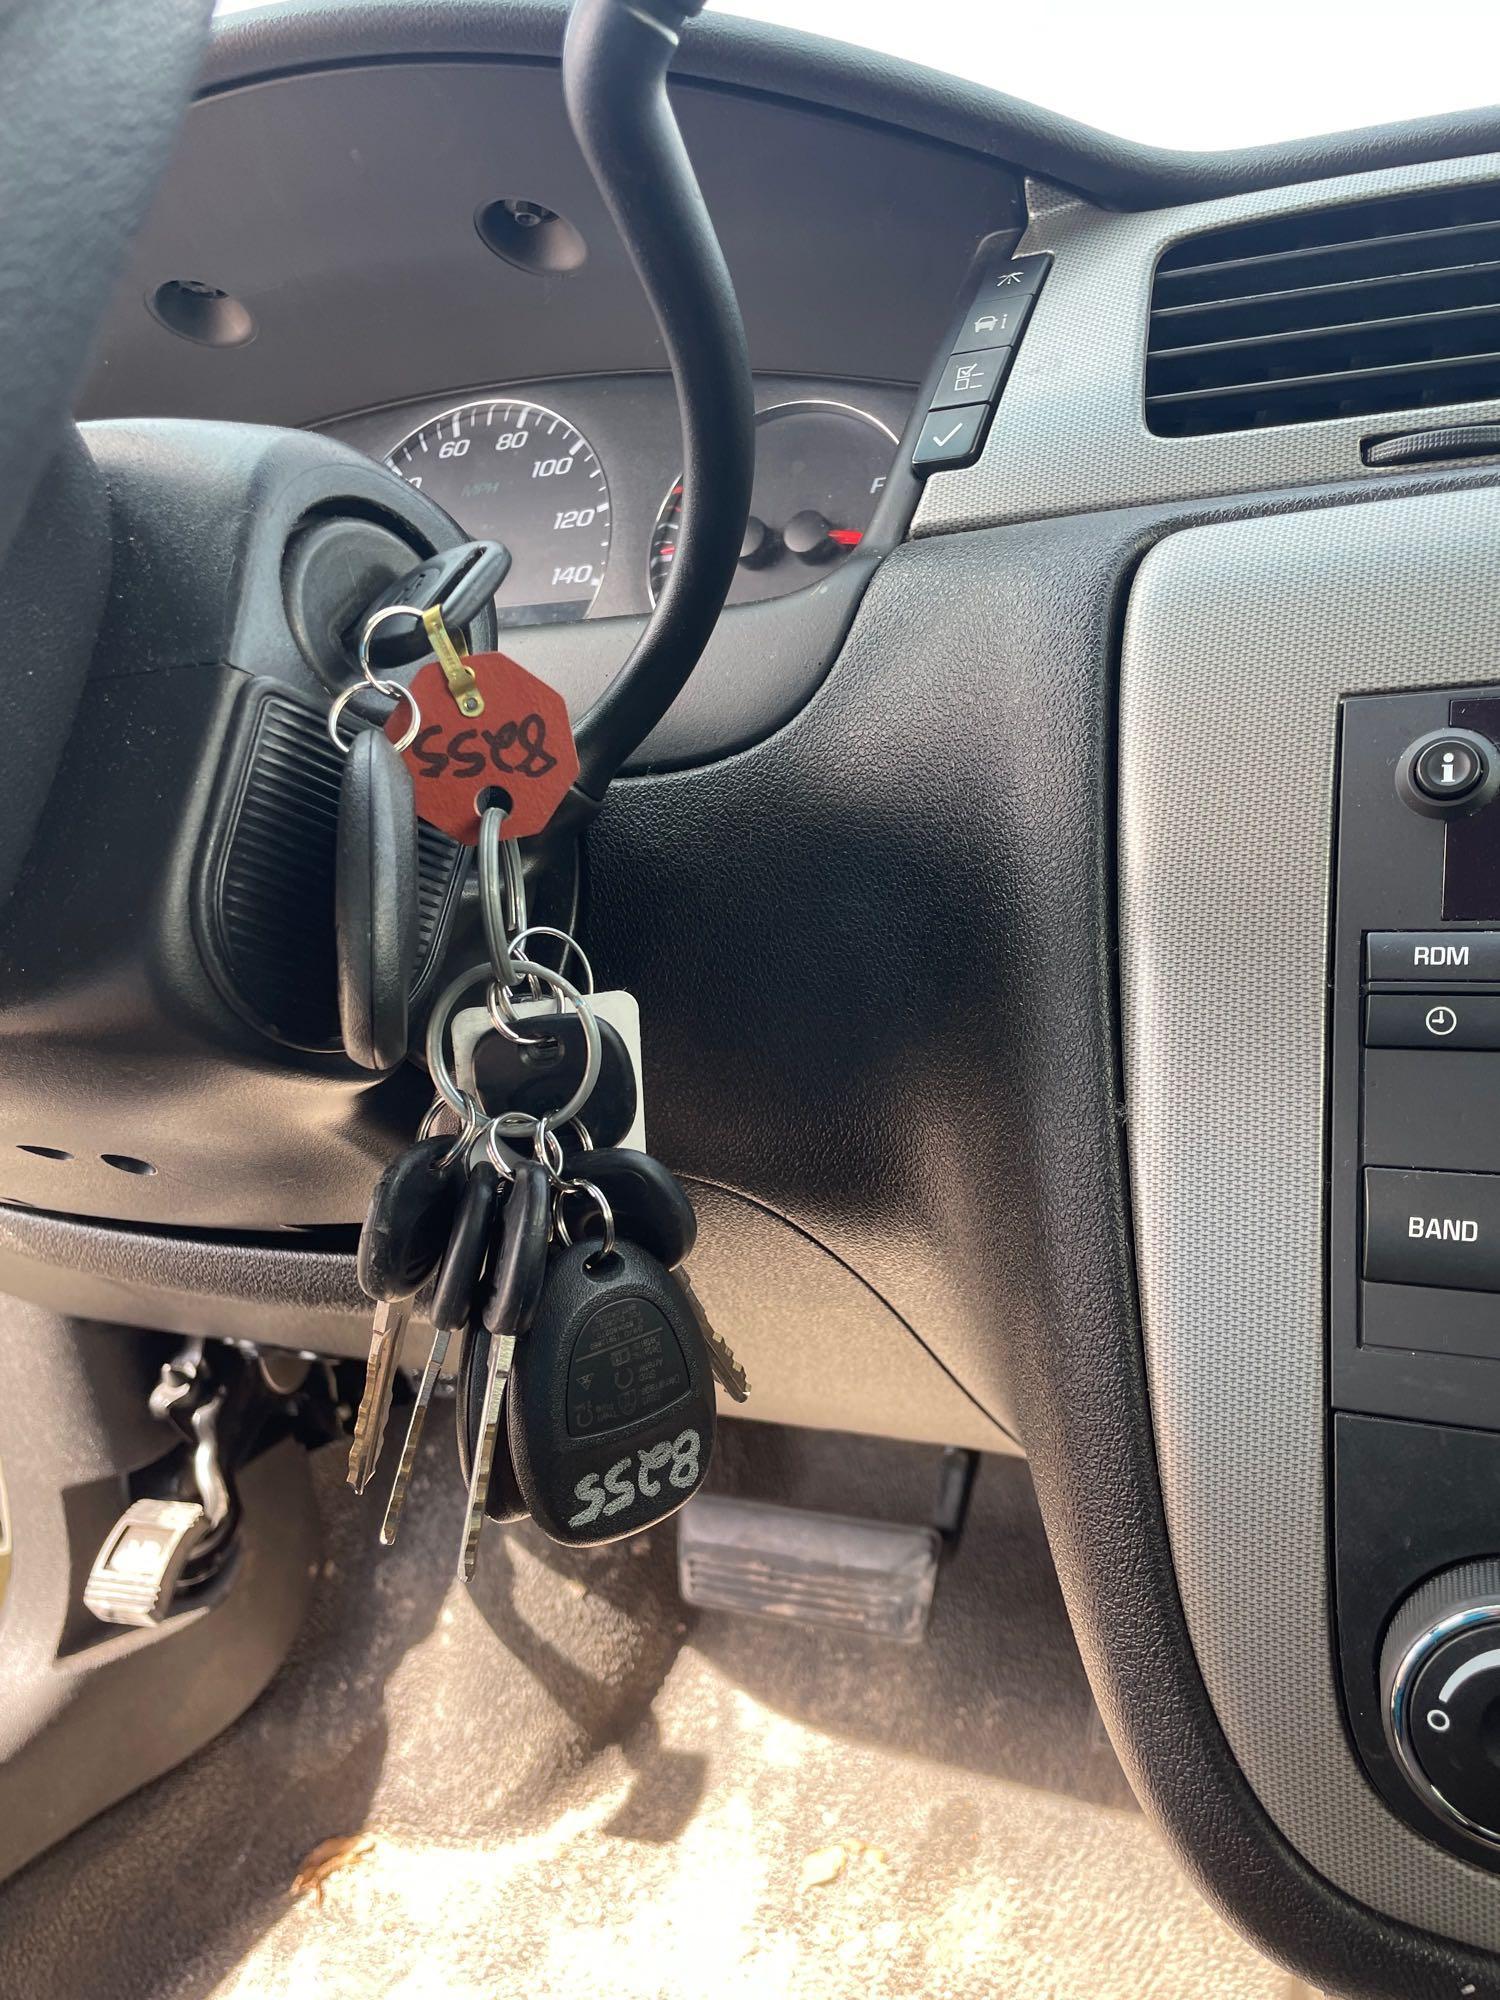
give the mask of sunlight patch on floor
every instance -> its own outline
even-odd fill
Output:
[[[596,1757],[544,1829],[493,1843],[441,1846],[374,1823],[375,1846],[282,1911],[213,2000],[489,2000],[521,1993],[534,2000],[828,2000],[888,2000],[1004,1993],[1031,2000],[1160,1996],[1160,2000],[1284,2000],[1286,1981],[1225,1929],[1193,1892],[1139,1816],[832,1737],[762,1705],[690,1646],[677,1659],[643,1732]],[[665,1772],[701,1766],[701,1789],[666,1839],[621,1833]],[[495,1756],[505,1757],[504,1727],[495,1729]]]

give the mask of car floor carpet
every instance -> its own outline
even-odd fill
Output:
[[[348,1494],[339,1447],[319,1452],[314,1468],[325,1537],[313,1610],[287,1666],[253,1708],[205,1751],[69,1838],[0,1890],[0,1994],[7,2000],[553,2000],[963,2000],[999,1994],[1030,2000],[1289,2000],[1307,1990],[1240,1941],[1197,1894],[1135,1805],[1094,1708],[1069,1629],[1024,1463],[995,1457],[981,1464],[966,1533],[941,1573],[927,1640],[920,1647],[687,1609],[676,1596],[674,1527],[598,1552],[563,1552],[528,1527],[487,1531],[473,1590],[453,1581],[463,1497],[441,1405],[396,1549],[377,1548],[378,1501]],[[718,1489],[887,1519],[927,1519],[938,1455],[925,1448],[732,1423],[722,1428]]]

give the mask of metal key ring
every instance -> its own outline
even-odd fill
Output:
[[[612,1257],[616,1244],[616,1230],[613,1209],[604,1193],[593,1183],[585,1179],[575,1179],[560,1184],[559,1193],[563,1200],[570,1194],[587,1194],[598,1208],[602,1230],[601,1244],[596,1252],[584,1260],[585,1267]],[[567,1228],[560,1198],[556,1218],[557,1233],[564,1244],[571,1246],[574,1240]]]
[[[537,1115],[523,1111],[500,1113],[490,1121],[492,1131],[500,1138],[518,1141],[530,1138],[533,1155],[544,1168],[554,1186],[561,1185],[564,1177],[565,1158],[560,1139],[549,1123],[550,1114]]]
[[[514,1182],[519,1161],[510,1148],[504,1144],[497,1129],[498,1120],[488,1118],[485,1123],[484,1155],[503,1180]]]
[[[459,1117],[467,1119],[469,1098],[459,1088],[448,1064],[444,1042],[459,1002],[472,986],[490,977],[490,967],[484,963],[469,968],[455,977],[443,991],[433,1006],[426,1031],[425,1054],[430,1076],[439,1096]]]
[[[501,855],[505,877],[505,922],[508,935],[512,937],[524,931],[528,921],[527,893],[523,865],[517,840],[501,842]]]
[[[522,1034],[507,989],[497,980],[491,980],[486,996],[485,1004],[491,1027],[497,1033],[517,1046],[539,1048],[552,1038],[545,1034],[534,1036]]]
[[[327,731],[335,747],[346,756],[352,747],[352,739],[346,741],[339,735],[338,722],[349,701],[362,692],[367,685],[397,701],[404,699],[410,706],[411,719],[407,729],[393,743],[398,753],[409,747],[420,731],[422,724],[420,707],[410,689],[399,683],[389,680],[368,679],[366,683],[353,683],[339,693],[331,706],[327,720]]]
[[[452,1165],[483,1131],[487,1122],[478,1101],[466,1093],[460,1093],[467,1107],[463,1113],[461,1126],[454,1138],[454,1144],[442,1158],[441,1165],[444,1169]],[[419,1142],[435,1135],[433,1130],[437,1118],[443,1115],[456,1115],[455,1108],[440,1095],[434,1101],[423,1118],[416,1135]]]
[[[502,857],[505,808],[489,805],[481,814],[478,842],[478,869],[481,912],[486,943],[497,983],[505,989],[519,984],[512,960],[508,925],[507,888]]]
[[[413,606],[399,604],[385,607],[374,614],[368,621],[359,639],[357,653],[361,673],[367,683],[377,687],[382,684],[373,673],[369,657],[369,649],[373,634],[384,621],[399,615],[415,619],[420,627],[423,623],[424,613]],[[427,646],[425,650],[430,653],[431,647]]]
[[[561,995],[579,1014],[585,1038],[586,1063],[580,1085],[566,1103],[545,1114],[552,1126],[569,1123],[584,1107],[598,1080],[602,1062],[602,1042],[597,1021],[584,995],[561,974],[523,958],[514,961],[522,978],[534,977]],[[436,1091],[461,1117],[466,1115],[464,1098],[448,1065],[445,1041],[458,1002],[473,985],[491,978],[489,963],[480,963],[457,975],[439,997],[429,1018],[424,1051]],[[494,1121],[504,1138],[517,1129],[512,1121],[518,1116],[527,1121],[520,1129],[529,1134],[537,1121],[528,1114],[507,1113]]]
[[[566,1124],[582,1110],[597,1084],[602,1064],[602,1040],[597,1020],[585,995],[562,974],[520,955],[513,954],[514,965],[522,977],[538,980],[572,1006],[578,1014],[585,1037],[586,1059],[583,1076],[573,1094],[564,1104],[550,1109],[544,1116],[551,1126]]]
[[[510,945],[512,952],[516,951],[528,940],[535,937],[548,937],[564,945],[563,967],[567,962],[566,954],[569,950],[576,955],[582,967],[586,980],[585,992],[589,998],[593,998],[596,988],[595,977],[591,963],[583,948],[572,935],[558,927],[545,924],[529,925],[511,936]]]

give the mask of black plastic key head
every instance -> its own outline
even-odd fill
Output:
[[[388,1164],[376,1184],[359,1241],[357,1271],[361,1287],[373,1301],[391,1303],[414,1295],[434,1272],[447,1244],[464,1178],[462,1161],[452,1157],[453,1139],[441,1136],[417,1142]]]
[[[500,1201],[500,1180],[494,1166],[483,1158],[469,1170],[439,1270],[431,1311],[432,1324],[439,1333],[452,1334],[465,1328],[478,1302],[478,1295]]]
[[[346,639],[352,651],[377,614],[405,606],[418,614],[439,605],[444,623],[455,642],[502,585],[511,567],[511,555],[502,544],[492,541],[474,541],[441,552],[393,582],[362,614]],[[384,617],[369,636],[368,655],[373,672],[382,675],[424,659],[433,650],[420,616],[404,618]]]
[[[690,1200],[677,1177],[656,1158],[638,1150],[618,1147],[598,1147],[570,1156],[568,1170],[573,1179],[598,1188],[609,1204],[615,1233],[648,1251],[668,1268],[674,1268],[691,1255],[696,1242],[696,1216]],[[578,1241],[602,1240],[602,1226],[588,1219],[588,1196],[582,1192],[568,1203],[568,1219]]]
[[[518,1161],[512,1181],[504,1193],[504,1204],[484,1283],[485,1300],[482,1314],[471,1319],[459,1366],[456,1405],[458,1454],[462,1479],[467,1487],[482,1428],[492,1343],[496,1339],[518,1339],[528,1331],[541,1298],[547,1270],[551,1216],[551,1185],[546,1171],[534,1161]],[[484,1510],[489,1519],[502,1523],[524,1518],[528,1511],[516,1480],[502,1413],[501,1424],[495,1440]]]
[[[497,1245],[487,1274],[482,1315],[484,1327],[493,1334],[518,1338],[528,1330],[539,1306],[546,1278],[551,1224],[551,1183],[545,1170],[536,1161],[518,1161],[506,1196]]]
[[[348,1056],[363,1067],[375,1071],[393,1068],[407,1054],[408,1002],[417,958],[419,921],[418,831],[413,784],[407,766],[382,731],[360,730],[349,746],[341,781],[337,828],[336,895],[336,950],[341,1034]]]
[[[550,1538],[565,1545],[594,1547],[651,1527],[673,1514],[698,1490],[709,1470],[716,1430],[714,1387],[707,1347],[683,1294],[663,1264],[637,1245],[622,1239],[608,1257],[596,1245],[580,1244],[553,1255],[536,1320],[518,1345],[507,1391],[507,1426],[517,1479],[532,1516]]]
[[[526,1111],[537,1117],[567,1102],[584,1075],[586,1059],[585,1033],[576,1011],[561,1014],[548,1012],[522,1015],[515,1026],[524,1043],[492,1032],[475,1047],[475,1087],[485,1108],[491,1112]],[[601,1045],[601,1072],[580,1115],[597,1145],[611,1146],[628,1132],[636,1117],[638,1087],[628,1047],[614,1024],[601,1018],[597,1021]]]

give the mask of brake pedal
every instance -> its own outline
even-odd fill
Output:
[[[214,1529],[203,1508],[196,1503],[144,1497],[133,1502],[110,1531],[93,1565],[83,1592],[83,1603],[94,1617],[106,1623],[131,1626],[156,1626],[167,1618],[185,1571],[203,1550]]]
[[[935,1528],[882,1523],[700,1493],[679,1517],[678,1564],[680,1594],[696,1607],[862,1632],[869,1636],[916,1644],[925,1634],[943,1543]]]

